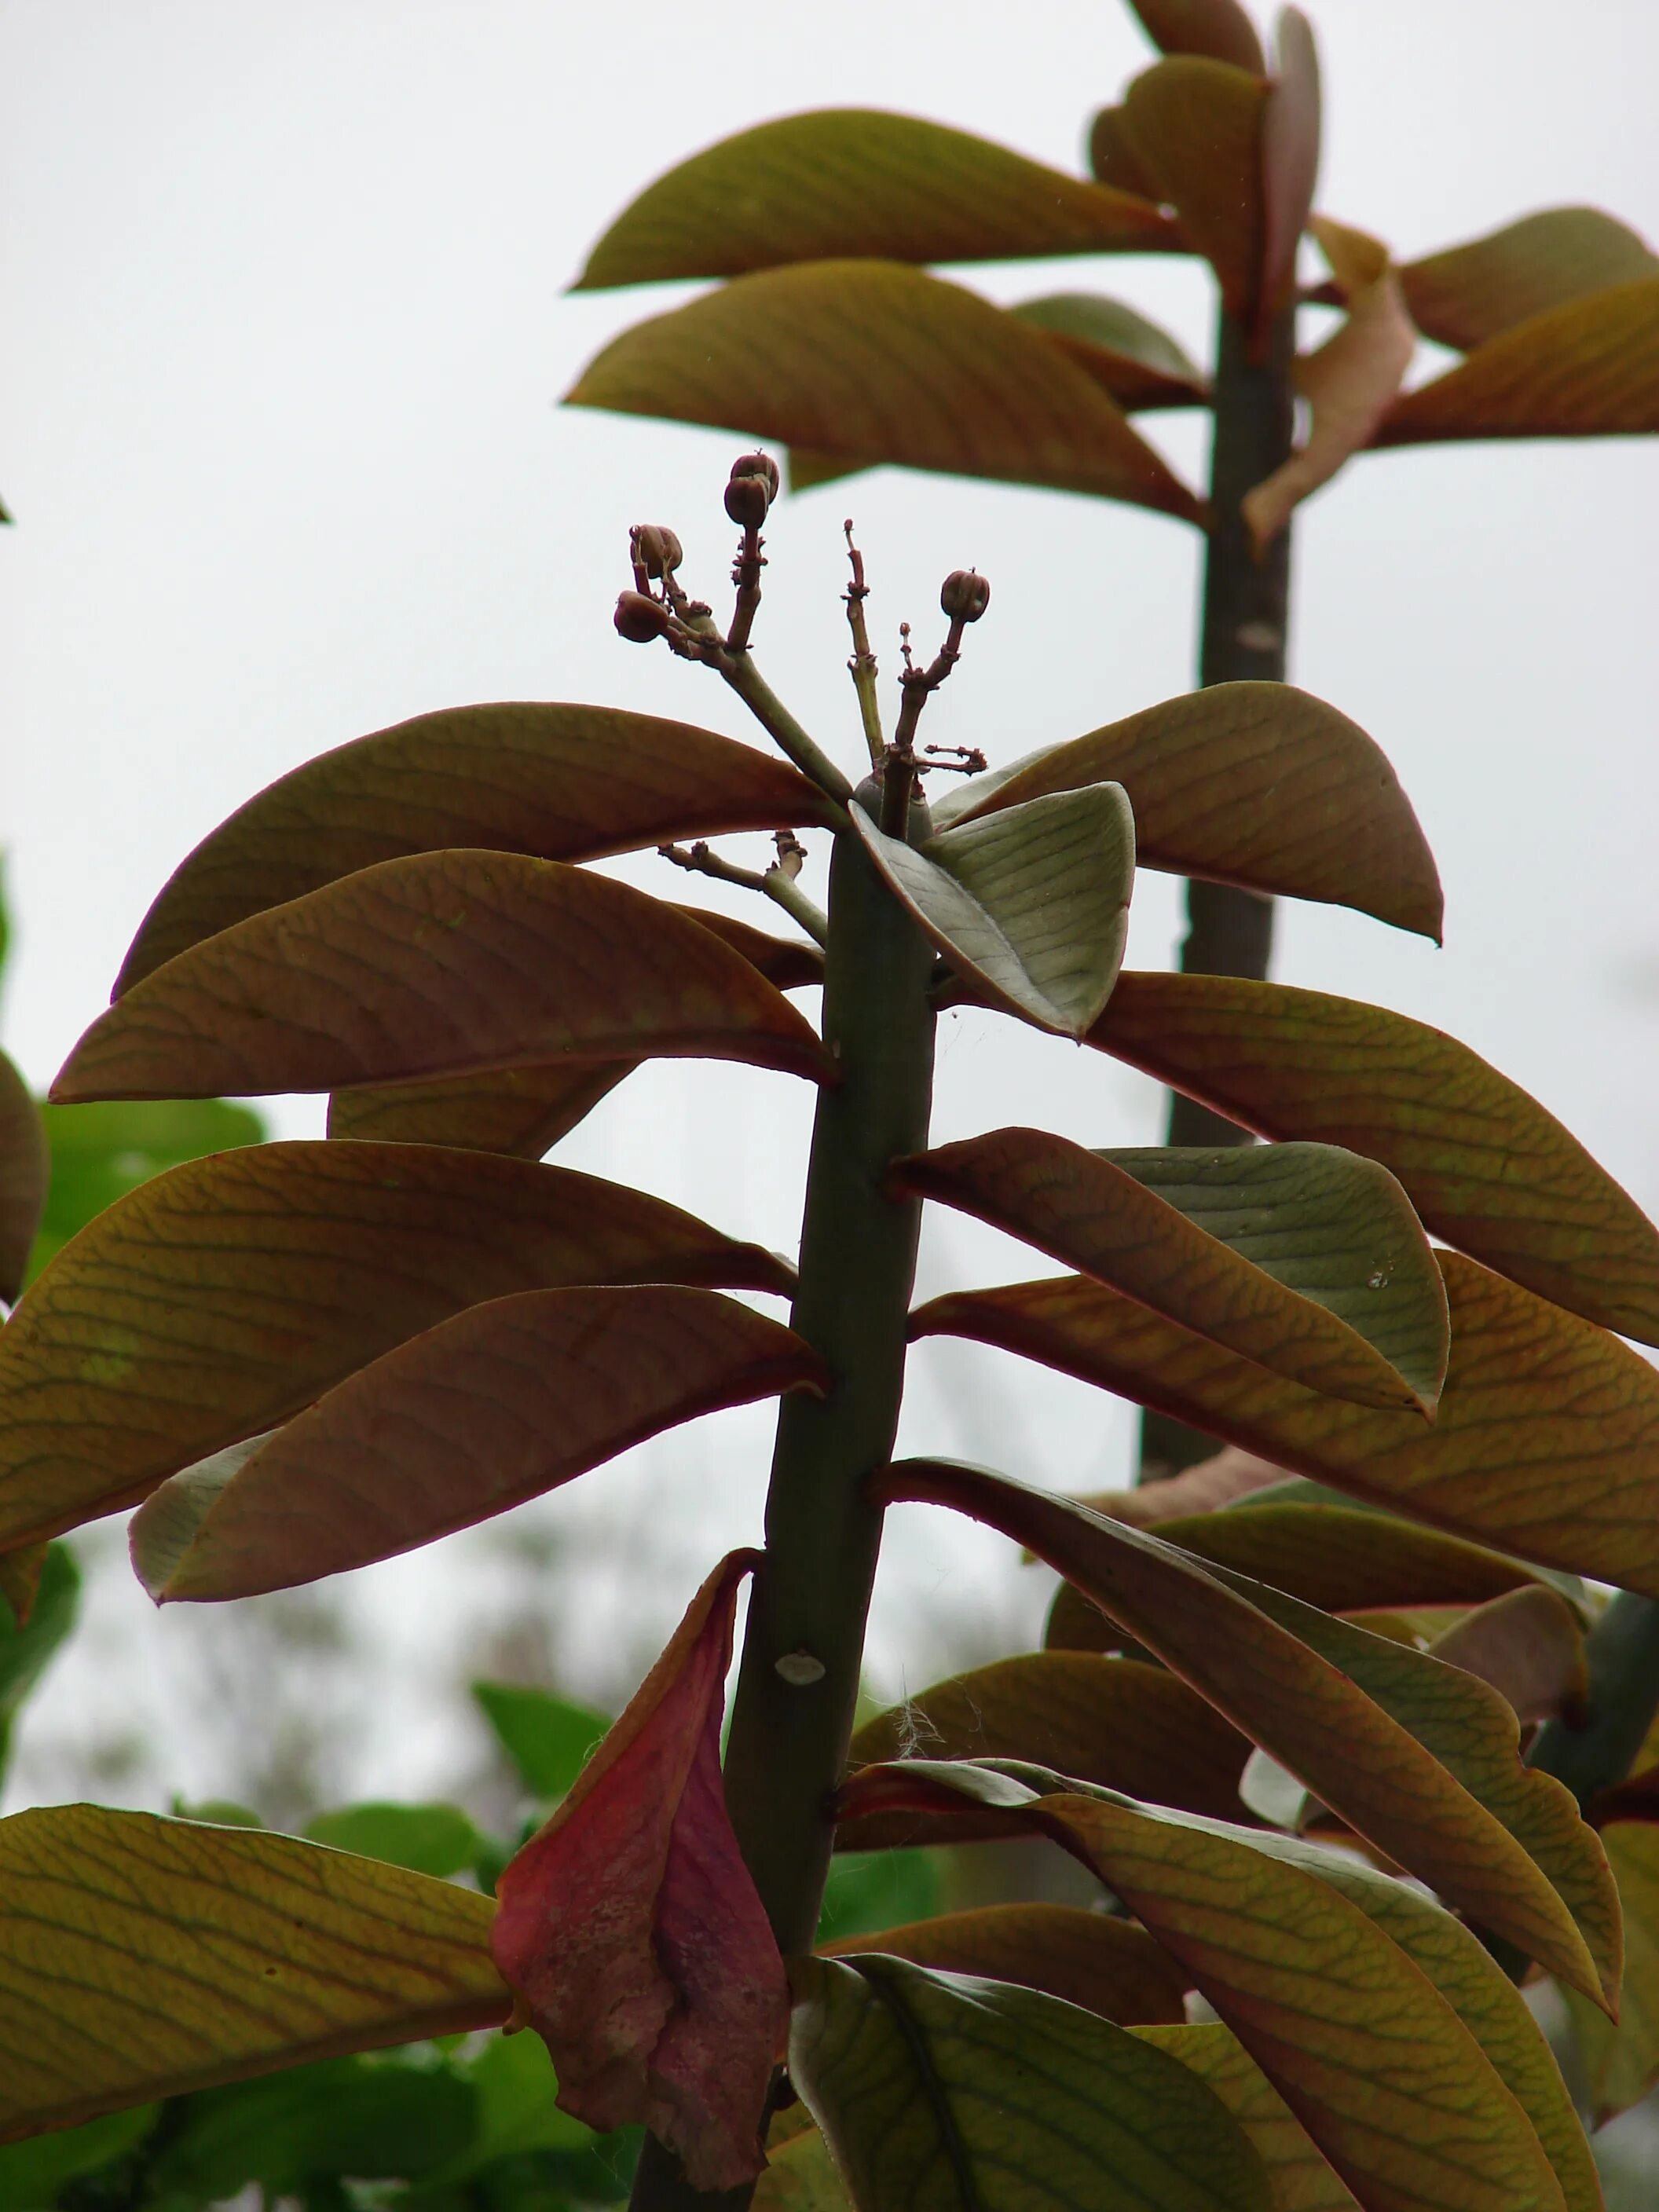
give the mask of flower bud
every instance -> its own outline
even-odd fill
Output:
[[[988,609],[990,595],[989,581],[975,571],[955,571],[945,580],[940,595],[941,611],[952,622],[975,623]]]
[[[619,595],[613,619],[617,634],[629,641],[647,644],[665,635],[669,622],[668,611],[657,601],[637,591],[624,591]]]
[[[780,474],[776,463],[764,451],[758,451],[741,456],[733,465],[730,473],[733,480],[746,477],[757,477],[766,484],[769,503],[776,496],[781,483]]]
[[[678,568],[684,557],[681,542],[672,530],[661,526],[639,526],[633,534],[635,550],[648,576],[658,580]]]
[[[741,456],[733,463],[725,495],[726,509],[730,519],[745,530],[758,529],[779,489],[780,477],[776,464],[763,452]]]

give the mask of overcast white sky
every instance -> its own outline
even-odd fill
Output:
[[[556,409],[554,399],[610,334],[676,293],[561,296],[595,235],[642,183],[720,134],[800,106],[861,102],[932,114],[1073,167],[1088,117],[1150,54],[1115,0],[776,7],[711,0],[692,13],[489,0],[12,0],[0,7],[0,243],[9,338],[0,368],[0,488],[20,526],[0,539],[4,842],[19,937],[4,1016],[8,1044],[41,1084],[99,1008],[148,900],[190,844],[256,787],[321,748],[423,709],[494,697],[603,698],[748,734],[712,678],[616,641],[608,619],[633,520],[670,521],[687,543],[689,578],[721,584],[731,536],[719,504],[731,437]],[[1650,1209],[1659,1206],[1659,884],[1653,515],[1659,504],[1659,441],[1431,449],[1362,459],[1298,520],[1292,676],[1361,721],[1394,758],[1437,853],[1449,897],[1444,952],[1326,908],[1282,911],[1277,974],[1424,1015],[1465,1038],[1543,1097]],[[996,594],[933,732],[1006,758],[1184,689],[1190,679],[1198,541],[1180,525],[1113,505],[887,472],[779,508],[757,648],[772,680],[850,766],[858,750],[841,609],[841,514],[857,514],[881,651],[904,615],[930,635],[939,577],[973,562]],[[1328,144],[1320,204],[1415,254],[1547,204],[1596,202],[1659,240],[1658,12],[1644,0],[1322,1]],[[731,1416],[579,1485],[530,1517],[589,1543],[560,1649],[596,1692],[656,1635],[717,1551],[754,1533],[769,1430],[761,1413]],[[626,1085],[560,1156],[653,1187],[736,1230],[792,1245],[809,1099],[785,1078],[668,1064]],[[1131,1423],[1110,1401],[1015,1364],[925,1348],[907,1438],[1068,1486],[1121,1476]],[[939,1133],[1038,1120],[1095,1144],[1153,1139],[1152,1088],[1091,1056],[969,1015],[943,1042]],[[1036,1589],[995,1543],[915,1511],[897,1517],[875,1644],[889,1686],[948,1643],[953,1610],[992,1638],[1035,1622]],[[436,1675],[451,1655],[431,1616],[489,1602],[490,1553],[477,1543],[359,1577],[353,1605]],[[1207,292],[1196,269],[1129,260],[990,270],[973,278],[1002,299],[1083,283],[1123,292],[1204,349]],[[167,1711],[170,1662],[204,1632],[103,1599],[139,1723]],[[989,1235],[948,1220],[927,1246],[924,1285],[1042,1270]],[[1142,878],[1131,957],[1164,963],[1177,914],[1172,886]],[[453,1747],[433,1735],[382,1744],[374,1785],[416,1786]],[[1157,434],[1190,474],[1200,460],[1197,427],[1162,416]],[[50,1708],[66,1729],[92,1658],[63,1669]],[[278,1109],[286,1133],[320,1126],[308,1103]]]

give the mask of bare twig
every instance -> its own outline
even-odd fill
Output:
[[[781,907],[821,946],[826,942],[827,917],[799,888],[796,879],[805,852],[790,830],[778,834],[779,860],[764,872],[744,868],[724,859],[701,839],[689,847],[670,844],[657,848],[659,855],[680,868],[766,896]]]
[[[843,524],[853,579],[844,598],[854,649],[848,664],[857,695],[865,738],[872,767],[880,765],[885,749],[877,688],[878,662],[870,644],[863,604],[868,594],[862,556],[854,541],[851,518]]]

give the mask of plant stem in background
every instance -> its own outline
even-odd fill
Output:
[[[819,1093],[807,1183],[794,1327],[825,1357],[837,1383],[825,1400],[793,1393],[781,1404],[766,1517],[766,1558],[751,1598],[725,1771],[732,1825],[785,1956],[812,1949],[833,1838],[829,1801],[842,1778],[859,1694],[866,1616],[879,1547],[881,1513],[865,1498],[866,1478],[889,1462],[900,1407],[921,1204],[884,1194],[890,1162],[927,1145],[935,1018],[927,988],[933,955],[850,831],[834,841],[823,1030],[843,1080]],[[709,2197],[690,2190],[671,2156],[648,2141],[634,2190],[633,2212],[681,2212],[744,2204],[748,2191]]]
[[[1240,507],[1246,494],[1281,465],[1291,449],[1294,420],[1295,311],[1293,306],[1274,320],[1256,348],[1243,319],[1223,311],[1219,317],[1213,395],[1214,422],[1209,492],[1212,512],[1204,580],[1200,666],[1201,686],[1240,680],[1285,680],[1291,532],[1287,525],[1257,558]],[[1272,900],[1231,886],[1194,880],[1187,887],[1188,927],[1179,961],[1183,971],[1264,979],[1268,969],[1273,920]],[[1211,1454],[1214,1442],[1180,1423],[1150,1410],[1143,1415],[1139,1479],[1144,1481],[1171,1474]],[[1248,1133],[1215,1111],[1179,1093],[1171,1093],[1167,1140],[1171,1146],[1203,1146],[1248,1142]]]

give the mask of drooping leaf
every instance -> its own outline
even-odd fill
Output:
[[[1352,455],[1367,446],[1394,403],[1416,351],[1417,337],[1397,275],[1382,243],[1351,231],[1350,261],[1364,265],[1364,279],[1348,286],[1346,319],[1317,349],[1297,360],[1297,388],[1311,412],[1306,441],[1270,475],[1247,492],[1240,506],[1258,558],[1289,520],[1297,506],[1332,478]],[[1337,226],[1319,224],[1322,239],[1329,235]]]
[[[1334,1143],[1380,1161],[1399,1179],[1429,1230],[1541,1296],[1621,1334],[1659,1344],[1659,1231],[1557,1120],[1471,1050],[1426,1024],[1358,1002],[1286,986],[1225,977],[1130,973],[1121,976],[1105,1014],[1087,1041],[1271,1138]]]
[[[452,1876],[471,1866],[483,1841],[467,1814],[453,1805],[365,1802],[316,1815],[303,1832],[310,1841],[440,1878]]]
[[[1659,257],[1627,226],[1594,207],[1573,206],[1541,210],[1463,245],[1441,251],[1405,265],[1399,272],[1412,319],[1426,337],[1465,353],[1545,311],[1592,293],[1659,275]]]
[[[1162,1411],[1312,1478],[1541,1565],[1594,1576],[1659,1597],[1659,1375],[1614,1339],[1455,1254],[1441,1255],[1451,1310],[1451,1357],[1436,1422],[1319,1397],[1171,1324],[1101,1285],[1074,1277],[939,1297],[912,1316],[914,1334],[958,1334],[1014,1351]]]
[[[1237,0],[1131,0],[1132,8],[1155,46],[1165,54],[1195,54],[1212,58],[1256,74],[1265,74],[1267,65],[1261,43],[1249,15]]]
[[[505,702],[440,711],[354,739],[303,764],[254,796],[196,847],[155,900],[124,963],[116,997],[179,952],[252,915],[388,859],[449,848],[500,850],[578,862],[685,837],[836,822],[837,809],[787,763],[692,725],[607,708]]]
[[[1094,1152],[1035,1129],[1002,1129],[905,1159],[893,1171],[902,1188],[967,1211],[1188,1328],[1315,1390],[1368,1406],[1413,1407],[1431,1415],[1446,1369],[1448,1332],[1444,1286],[1421,1228],[1397,1182],[1373,1162],[1338,1148],[1301,1145]]]
[[[1642,434],[1659,431],[1659,276],[1650,275],[1549,307],[1482,343],[1451,370],[1401,398],[1384,418],[1371,442],[1379,447],[1465,439]]]
[[[409,1084],[338,1091],[330,1098],[327,1132],[331,1138],[453,1145],[538,1159],[632,1072],[637,1062],[622,1061],[514,1067],[429,1084]],[[705,909],[684,907],[677,909],[727,943],[780,990],[811,985],[822,981],[823,956],[813,945],[773,937],[737,920]]]
[[[568,1792],[586,1760],[611,1723],[597,1712],[532,1686],[479,1680],[471,1685],[472,1696],[530,1794],[544,1799],[560,1799]]]
[[[1364,731],[1333,708],[1291,685],[1243,681],[1219,684],[1163,702],[1070,742],[1044,749],[988,777],[963,781],[934,807],[940,826],[969,821],[1043,794],[1108,780],[1122,784],[1134,814],[1138,864],[1276,895],[1344,904],[1439,941],[1443,906],[1437,872],[1417,819],[1385,756]]]
[[[502,852],[425,852],[380,864],[242,921],[179,956],[128,990],[84,1035],[53,1085],[54,1099],[303,1091],[482,1073],[538,1060],[602,1061],[661,1054],[739,1059],[823,1080],[834,1071],[809,1024],[745,959],[684,914],[623,883],[569,866]]]
[[[794,1963],[789,2075],[827,2140],[860,2212],[954,2212],[966,2204],[1000,2212],[1039,2203],[1057,2212],[1098,2212],[1102,2174],[1114,2175],[1125,2199],[1175,2212],[1269,2212],[1267,2179],[1243,2132],[1212,2092],[1176,2063],[1093,2014],[1013,1984],[934,1973],[897,1959],[865,1955],[850,1963],[817,1959]]]
[[[100,1212],[151,1176],[191,1159],[261,1142],[264,1127],[252,1109],[217,1098],[105,1102],[70,1106],[46,1104],[41,1110],[52,1154],[52,1182],[46,1212],[30,1260],[30,1279]]]
[[[732,1299],[700,1289],[646,1286],[533,1291],[474,1305],[404,1342],[340,1382],[272,1436],[179,1471],[154,1491],[131,1522],[133,1568],[155,1601],[219,1601],[295,1586],[404,1553],[543,1494],[649,1437],[708,1412],[801,1387],[826,1389],[829,1371],[804,1339]]]
[[[39,1112],[27,1085],[9,1057],[0,1052],[0,1300],[14,1300],[22,1285],[30,1250],[44,1213],[52,1164]]]
[[[1522,1723],[1553,1718],[1583,1719],[1588,1687],[1583,1626],[1572,1608],[1556,1590],[1534,1583],[1492,1599],[1468,1613],[1432,1642],[1434,1656],[1474,1674],[1502,1692]]]
[[[1236,316],[1250,314],[1258,296],[1263,266],[1265,225],[1261,172],[1261,122],[1268,89],[1261,77],[1243,68],[1203,55],[1184,53],[1159,63],[1132,82],[1124,99],[1123,120],[1134,155],[1157,188],[1159,198],[1173,205],[1188,240],[1213,267],[1226,309]]]
[[[974,135],[912,117],[864,109],[830,109],[782,118],[732,136],[665,173],[626,209],[594,246],[574,290],[681,278],[728,276],[790,264],[855,257],[924,264],[1115,251],[1180,250],[1173,226],[1154,204],[1071,177]]]
[[[193,1162],[149,1182],[98,1218],[37,1280],[0,1336],[0,1541],[17,1545],[136,1502],[177,1469],[276,1425],[369,1360],[471,1304],[532,1289],[597,1283],[683,1282],[787,1291],[787,1265],[652,1198],[602,1180],[489,1155],[410,1146],[285,1142]]]
[[[1261,282],[1257,304],[1258,328],[1263,327],[1294,296],[1298,246],[1312,207],[1320,161],[1322,127],[1322,96],[1316,45],[1310,24],[1299,9],[1287,5],[1277,18],[1274,67],[1261,110],[1261,147],[1263,235]]]
[[[912,1766],[868,1770],[843,1792],[850,1808],[981,1802],[1000,1814],[1018,1810],[1089,1864],[1182,1963],[1369,2212],[1516,2212],[1595,2211],[1599,2197],[1589,2154],[1547,2048],[1518,1994],[1465,1928],[1421,1895],[1360,1863],[1269,1832],[1246,1832],[1092,1790],[1079,1793],[1043,1771]]]
[[[1267,2171],[1272,2191],[1273,2212],[1363,2212],[1356,2199],[1324,2158],[1282,2099],[1230,2029],[1216,2021],[1135,2027],[1135,2033],[1199,2075],[1220,2096],[1250,2141]]]
[[[851,809],[854,825],[885,880],[956,970],[1005,1011],[1053,1033],[1082,1037],[1111,994],[1126,940],[1135,860],[1134,822],[1121,786],[1098,783],[1055,793],[936,833],[918,848],[885,835],[857,803]]]
[[[1622,1899],[1626,1939],[1626,1969],[1617,2026],[1587,2002],[1573,1996],[1570,2001],[1575,2030],[1589,2075],[1590,2100],[1598,2127],[1644,2098],[1659,2081],[1659,1825],[1650,1820],[1610,1821],[1601,1832]]]
[[[600,2130],[643,2122],[678,2154],[694,2188],[732,2188],[755,2178],[763,2163],[758,2133],[769,2074],[785,2030],[788,1999],[781,1960],[727,1820],[718,1747],[738,1588],[759,1555],[733,1553],[706,1582],[653,1671],[546,1825],[501,1875],[493,1953],[519,1997],[517,2018],[542,2035],[559,2076],[561,2107]]]
[[[1248,1748],[1245,1740],[1200,1696],[1161,1667],[1051,1650],[995,1662],[941,1682],[866,1723],[854,1735],[848,1756],[852,1767],[902,1759],[1023,1759],[1138,1795],[1156,1793],[1162,1802],[1222,1817],[1237,1817],[1237,1784]],[[897,1840],[920,1832],[929,1841],[961,1840],[956,1831],[918,1830],[908,1815],[906,1826],[876,1831],[856,1823],[838,1832],[838,1848],[867,1848],[876,1837]]]
[[[74,1626],[79,1608],[81,1575],[72,1554],[61,1544],[46,1549],[40,1577],[26,1608],[0,1599],[0,1773],[3,1771],[13,1720]]]
[[[1534,1837],[1577,1822],[1571,1796],[1551,1778],[1521,1769],[1513,1716],[1485,1685],[1224,1570],[1212,1570],[1161,1540],[982,1470],[948,1462],[901,1462],[879,1480],[879,1495],[944,1504],[997,1527],[1055,1567],[1350,1825],[1396,1862],[1590,1995],[1617,1973],[1602,1918],[1582,1931],[1571,1908],[1584,1907],[1598,1854],[1588,1828],[1565,1897],[1511,1831],[1511,1821]],[[1419,1740],[1433,1724],[1437,1753]]]
[[[70,2124],[111,2110],[319,2057],[496,2024],[511,2002],[489,1957],[490,1901],[453,1885],[273,1833],[196,1824],[82,1805],[24,1812],[0,1823],[0,2141]]]
[[[591,362],[566,399],[571,404],[726,427],[866,465],[881,462],[1073,490],[1130,501],[1196,522],[1200,505],[1086,372],[1047,336],[959,287],[892,262],[833,261],[805,264],[746,276],[624,332]]]
[[[1207,399],[1208,386],[1203,373],[1169,333],[1123,301],[1094,294],[1069,292],[1043,296],[1014,305],[1008,311],[1032,327],[1045,331],[1099,382],[1115,403],[1127,411],[1200,404]]]
[[[1048,1904],[1002,1904],[953,1913],[819,1945],[820,1955],[877,1953],[944,1972],[1018,1984],[1097,2014],[1121,2025],[1182,2021],[1187,1977],[1146,1932],[1122,1918]]]

